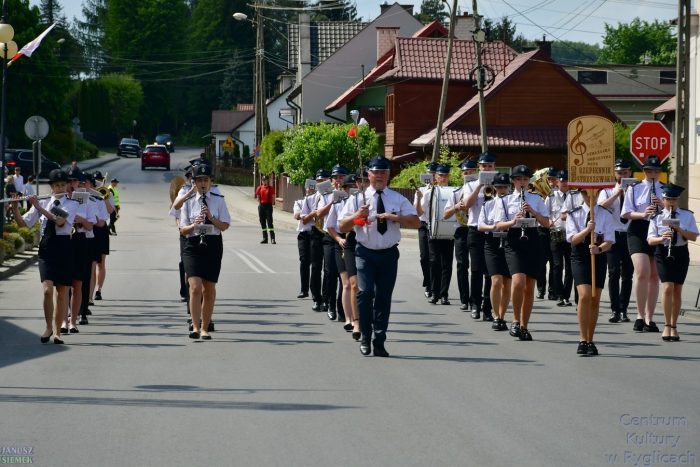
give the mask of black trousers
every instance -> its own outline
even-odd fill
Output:
[[[573,276],[571,266],[571,245],[567,242],[557,242],[551,241],[550,247],[552,258],[553,282],[553,291],[555,296],[559,299],[569,299],[570,297],[573,285]]]
[[[490,300],[491,279],[487,272],[485,258],[485,241],[486,237],[485,233],[478,231],[477,227],[469,227],[468,242],[469,254],[471,265],[471,271],[470,291],[471,289],[470,302],[479,310],[490,312],[492,308]]]
[[[300,268],[300,292],[305,294],[309,292],[311,257],[311,231],[306,231],[304,232],[299,232],[297,237]]]
[[[110,215],[110,221],[109,228],[110,232],[115,233],[116,233],[116,230],[115,225],[120,208],[119,206],[115,206],[115,207],[113,211]]]
[[[356,248],[356,258],[359,291],[357,297],[361,332],[363,340],[369,340],[374,332],[374,343],[381,345],[385,342],[390,314],[392,296],[398,269],[399,251],[397,246],[381,250],[372,250],[358,244]]]
[[[263,238],[267,239],[268,231],[270,234],[270,238],[274,240],[273,213],[273,205],[270,203],[260,203],[258,207],[259,219],[263,234]]]
[[[431,287],[434,298],[448,298],[449,293],[449,289],[452,273],[452,265],[454,254],[454,240],[444,239],[437,239],[435,240],[429,240],[430,264]]]
[[[628,248],[626,232],[615,232],[615,238],[616,240],[612,247],[607,253],[608,275],[609,279],[608,284],[608,288],[612,311],[621,312],[626,312],[628,307],[632,290],[634,268]]]
[[[469,253],[468,240],[469,230],[467,226],[461,226],[456,229],[454,244],[456,262],[457,278],[460,300],[461,304],[470,304],[469,275]]]
[[[552,257],[550,247],[550,232],[548,228],[538,227],[538,235],[540,246],[540,260],[537,278],[537,285],[538,293],[542,295],[546,292],[550,295],[554,295],[553,284],[553,276]],[[550,263],[549,272],[547,275],[547,263]]]
[[[310,256],[311,264],[310,287],[312,298],[315,302],[323,302],[322,287],[322,276],[324,255],[323,242],[322,244],[324,234],[317,230],[316,228],[312,228],[310,236]]]
[[[339,279],[335,257],[335,246],[336,242],[327,234],[325,234],[322,241],[323,249],[323,300],[328,306],[330,311],[336,309],[337,292]]]
[[[421,221],[421,225],[418,231],[418,240],[419,246],[420,262],[423,278],[422,286],[427,290],[431,290],[430,270],[430,266],[428,228],[425,222]]]

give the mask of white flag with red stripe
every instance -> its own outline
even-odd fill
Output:
[[[13,56],[9,63],[12,63],[18,59],[22,56],[30,57],[33,53],[40,45],[45,36],[56,26],[56,22],[50,26],[36,38],[27,44]]]

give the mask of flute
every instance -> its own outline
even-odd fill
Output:
[[[24,196],[15,198],[10,198],[0,199],[0,204],[5,203],[17,201],[24,201],[35,195],[26,195],[28,196]],[[53,194],[49,194],[36,197],[38,201],[39,200],[48,199],[54,196],[57,198],[59,198],[67,194],[68,193],[63,193]]]

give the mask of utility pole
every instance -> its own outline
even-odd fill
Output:
[[[691,0],[679,0],[678,12],[677,56],[676,73],[676,102],[675,125],[674,131],[675,135],[675,149],[671,164],[673,182],[687,188],[689,177],[689,132],[690,128],[689,119],[690,87],[690,42]],[[681,194],[681,204],[687,207],[688,199],[688,189]]]
[[[454,31],[456,23],[457,0],[453,0],[452,7],[450,11],[450,22],[448,36],[448,42],[445,65],[445,70],[443,79],[436,131],[432,155],[432,161],[436,163],[439,153],[441,136],[446,104],[449,79],[454,38]]]
[[[255,103],[254,107],[255,113],[255,147],[253,148],[254,164],[254,181],[253,185],[257,187],[257,159],[259,148],[267,127],[266,101],[265,84],[264,45],[264,32],[263,17],[260,11],[260,5],[256,2],[254,6],[256,14],[255,24],[256,28],[256,48],[255,71],[255,82],[254,97]]]

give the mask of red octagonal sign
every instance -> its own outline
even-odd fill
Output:
[[[648,155],[658,155],[662,164],[671,152],[671,133],[660,121],[642,121],[633,129],[630,135],[630,152],[642,167],[644,164]]]

